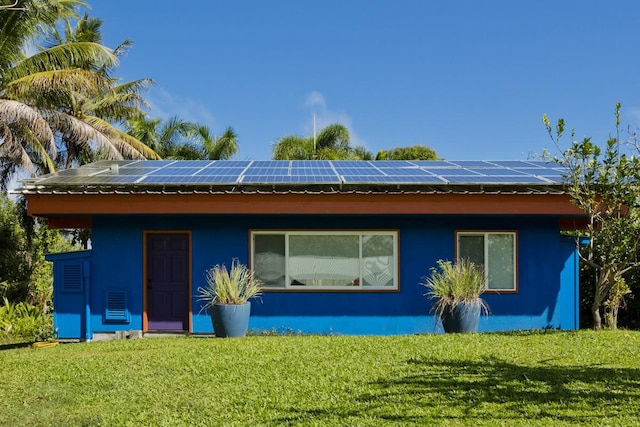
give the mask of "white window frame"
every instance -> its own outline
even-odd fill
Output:
[[[484,240],[484,257],[485,263],[484,267],[485,275],[485,292],[490,293],[518,293],[518,253],[517,249],[518,245],[518,233],[515,231],[504,231],[500,230],[488,231],[464,231],[456,231],[456,260],[460,260],[459,252],[461,236],[483,236]],[[489,236],[494,235],[506,235],[504,234],[513,236],[513,284],[513,288],[489,288],[489,277],[492,273],[487,266],[489,263]]]
[[[320,231],[314,230],[250,230],[250,250],[251,268],[254,269],[255,251],[255,235],[285,235],[285,271],[284,286],[266,286],[261,289],[264,291],[281,291],[285,290],[296,291],[344,291],[359,292],[382,291],[399,291],[399,259],[398,255],[399,249],[399,233],[395,230],[324,230]],[[310,236],[323,235],[355,235],[359,236],[359,264],[360,274],[358,279],[358,283],[346,286],[334,286],[292,285],[289,270],[289,237],[296,235]],[[362,251],[363,247],[362,238],[367,235],[380,235],[391,236],[393,240],[393,286],[376,286],[364,285],[363,274],[363,258]]]

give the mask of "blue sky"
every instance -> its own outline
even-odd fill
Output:
[[[562,116],[578,137],[591,136],[600,144],[615,130],[615,102],[622,102],[622,125],[635,130],[640,123],[640,58],[638,54],[640,2],[633,0],[522,0],[447,1],[411,0],[280,0],[172,1],[90,0],[90,15],[103,19],[104,43],[112,48],[128,37],[135,45],[123,59],[117,74],[127,81],[150,76],[157,84],[146,94],[152,105],[150,116],[165,118],[173,115],[206,124],[218,135],[231,125],[238,134],[240,150],[235,159],[270,159],[272,145],[278,138],[289,134],[312,135],[314,113],[319,127],[338,121],[349,128],[354,145],[364,145],[375,154],[380,149],[420,144],[434,148],[440,157],[452,160],[523,160],[548,148],[555,152],[540,118],[545,112],[553,121]]]

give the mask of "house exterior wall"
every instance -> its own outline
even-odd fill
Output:
[[[92,339],[91,325],[87,323],[91,319],[90,312],[89,297],[91,293],[90,287],[91,267],[91,251],[79,251],[75,252],[56,254],[48,254],[45,260],[53,262],[54,289],[53,289],[54,319],[53,325],[55,335],[61,339]]]
[[[56,275],[56,315],[65,335],[81,334],[80,339],[87,332],[72,326],[77,321],[90,326],[92,333],[143,329],[144,301],[144,233],[158,231],[182,231],[191,233],[191,328],[193,333],[209,333],[213,331],[209,314],[203,311],[197,297],[197,289],[205,284],[204,272],[216,264],[229,264],[234,257],[244,264],[249,262],[250,230],[397,230],[399,242],[399,288],[397,292],[292,291],[264,292],[260,299],[252,302],[251,330],[329,334],[371,334],[386,335],[442,332],[439,322],[430,312],[431,304],[423,295],[425,289],[419,284],[439,259],[455,259],[455,230],[506,230],[518,232],[517,261],[518,292],[514,293],[488,294],[484,295],[492,314],[481,319],[479,331],[496,331],[549,328],[574,329],[578,327],[578,275],[575,243],[560,236],[558,216],[378,215],[243,215],[125,216],[94,216],[90,260],[90,314],[87,322],[81,309],[67,316],[80,301],[58,291],[61,279]],[[105,291],[126,290],[129,315],[127,322],[105,322]],[[65,260],[53,257],[54,264],[61,264]]]

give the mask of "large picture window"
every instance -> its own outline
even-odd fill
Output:
[[[265,288],[304,289],[384,290],[398,290],[397,245],[397,232],[389,231],[313,231],[255,231],[251,233],[252,247],[252,268],[256,277],[264,283]]]
[[[516,232],[457,232],[457,259],[467,259],[476,264],[484,267],[486,276],[486,288],[490,291],[516,291]]]

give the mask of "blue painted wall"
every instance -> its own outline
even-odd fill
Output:
[[[519,290],[517,294],[487,294],[485,298],[491,309],[491,315],[481,320],[480,331],[553,328],[577,329],[577,262],[574,243],[560,236],[557,217],[451,216],[346,216],[295,216],[291,215],[231,216],[114,216],[94,218],[91,260],[91,327],[94,332],[111,332],[117,330],[142,329],[143,291],[143,231],[192,231],[192,327],[194,333],[212,333],[212,326],[208,313],[200,311],[201,303],[197,301],[197,288],[204,285],[204,271],[216,264],[230,263],[233,258],[249,262],[249,229],[361,230],[366,229],[399,229],[400,291],[391,293],[361,292],[266,292],[252,306],[251,329],[309,333],[360,334],[405,334],[442,332],[438,322],[430,313],[430,302],[422,295],[425,289],[418,284],[439,259],[454,259],[455,230],[516,230],[518,234],[518,274]],[[127,289],[131,320],[126,324],[111,324],[103,322],[104,292],[108,289]],[[55,309],[67,311],[77,303],[58,296]]]
[[[90,310],[88,297],[91,293],[90,287],[91,267],[91,251],[80,251],[71,253],[49,254],[44,259],[54,262],[53,271],[54,283],[53,302],[54,306],[53,321],[54,333],[58,339],[91,339],[92,335],[91,326],[87,321],[91,318],[87,314]],[[65,288],[65,267],[70,265],[76,267],[75,273],[79,273],[80,285],[73,289]]]

